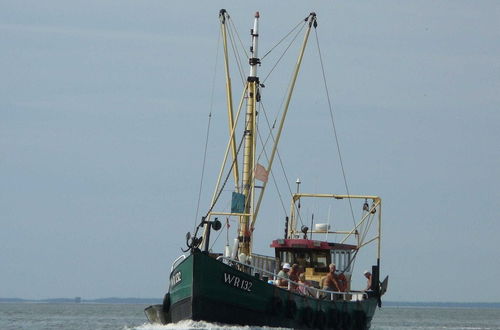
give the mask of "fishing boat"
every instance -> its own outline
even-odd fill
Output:
[[[284,234],[277,234],[270,244],[272,255],[255,254],[254,228],[275,157],[287,113],[310,34],[318,26],[316,13],[310,13],[302,22],[303,36],[292,77],[287,89],[278,126],[271,132],[272,150],[266,153],[267,166],[261,165],[257,152],[259,106],[261,102],[261,89],[265,87],[257,74],[262,60],[259,56],[259,12],[255,14],[251,36],[251,44],[248,59],[250,69],[238,107],[233,109],[232,90],[229,67],[228,41],[236,38],[228,38],[230,16],[223,8],[219,14],[225,66],[226,94],[229,121],[229,137],[213,197],[206,213],[201,219],[193,232],[186,235],[186,248],[171,266],[169,287],[162,304],[146,307],[145,313],[150,322],[164,324],[175,323],[184,320],[204,321],[232,325],[281,327],[303,329],[369,329],[377,306],[381,307],[381,298],[387,288],[388,278],[380,282],[380,255],[382,202],[380,196],[325,193],[307,193],[299,191],[301,182],[297,179],[297,190],[289,194],[291,199],[289,212],[283,218]],[[352,228],[332,228],[329,223],[314,223],[311,216],[311,226],[305,226],[304,205],[312,200],[347,204],[353,219]],[[354,262],[361,251],[371,247],[374,251],[370,272],[366,271],[367,285],[357,289],[351,287],[354,277],[364,275],[354,272]],[[229,219],[237,220],[238,226],[233,242],[228,241],[223,251],[213,251],[211,245],[211,232],[229,229]],[[228,203],[220,203],[222,193],[231,191]],[[358,203],[360,216],[355,218],[353,208]],[[243,159],[243,171],[239,172],[239,159]],[[218,210],[218,204],[225,204],[226,208]],[[233,187],[228,183],[233,177]],[[226,219],[226,225],[218,219]],[[246,109],[244,117],[239,115]]]

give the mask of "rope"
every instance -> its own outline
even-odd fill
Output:
[[[368,216],[370,217],[369,218],[365,225],[365,227],[361,236],[361,238],[360,243],[363,244],[365,240],[371,226],[374,219],[375,219],[375,215],[373,214]]]
[[[234,158],[226,177],[217,194],[216,198],[215,198],[213,203],[210,208],[207,212],[205,216],[206,218],[211,211],[212,211],[216,204],[229,178],[235,163],[237,160],[237,155],[238,155],[242,145],[243,145],[245,135],[243,135],[238,147],[236,155]]]
[[[333,129],[340,164],[346,190],[347,195],[350,196],[349,188],[345,171],[342,158],[339,141],[337,133],[333,114],[333,110],[330,98],[324,67],[319,40],[317,32],[317,29],[314,29],[315,33],[316,41],[321,67],[324,86],[326,92],[331,122]],[[353,209],[351,199],[349,198],[349,202],[351,214],[354,226],[356,228],[356,223]]]
[[[216,75],[217,71],[219,54],[220,42],[221,37],[219,32],[217,48],[215,61],[214,66],[214,71],[212,80],[212,84],[210,104],[210,110],[209,112],[207,128],[205,145],[201,176],[200,181],[198,198],[193,230],[194,231],[196,227],[196,222],[198,218],[199,211],[202,191],[204,178],[206,161],[208,145],[212,113],[214,100],[215,86]]]
[[[248,60],[249,56],[243,44],[236,28],[228,14],[227,18],[227,22],[230,29],[227,30],[230,42],[231,47],[239,72],[241,80],[243,85],[245,85],[245,80],[242,67],[241,60],[241,56],[236,45],[234,34],[235,34],[245,55]],[[243,135],[238,147],[237,151],[230,168],[225,179],[220,188],[211,206],[205,216],[205,219],[213,209],[217,203],[228,181],[234,167],[235,162],[237,161],[237,157],[243,144],[245,135]],[[212,244],[212,248],[220,235],[220,232]],[[199,227],[202,225],[201,223],[197,226]],[[219,37],[220,40],[220,34]]]
[[[212,250],[213,247],[219,238],[223,231],[222,229],[221,229],[218,234],[216,238],[213,241],[209,249],[210,250]],[[225,224],[224,226],[226,226]]]
[[[232,50],[234,55],[235,61],[236,61],[241,80],[243,85],[245,84],[245,77],[243,71],[243,67],[241,61],[241,56],[236,46],[236,42],[235,42],[233,33],[235,33],[239,40],[239,36],[237,32],[236,27],[231,23],[233,22],[228,20],[229,24],[227,25],[229,26],[228,33]],[[248,55],[246,52],[245,47],[241,46],[247,59],[248,59]],[[232,27],[234,31],[231,30]],[[241,39],[240,42],[241,44]]]
[[[284,205],[283,199],[282,197],[275,178],[273,171],[269,171],[272,173],[270,173],[273,180],[273,182],[277,191],[280,202],[284,212],[285,216],[287,215],[286,209]],[[268,157],[265,149],[265,145],[263,141],[262,137],[260,133],[260,129],[256,132],[258,133],[259,141],[260,141],[262,146],[262,150],[261,154],[262,154],[262,152],[269,163],[269,159]],[[260,157],[259,155],[258,160]]]
[[[224,188],[228,181],[231,173],[234,167],[234,165],[237,160],[237,156],[239,153],[244,141],[245,135],[243,134],[237,150],[236,155],[234,158],[226,177],[223,183],[220,188],[219,192],[217,194],[216,198],[215,198],[213,203],[209,210],[207,212],[204,218],[206,218],[211,211],[212,211],[224,189]],[[213,246],[217,241],[221,234],[222,230],[221,230],[212,244],[211,249]],[[201,222],[198,226],[199,227],[203,226]]]
[[[246,51],[246,49],[242,42],[238,32],[235,25],[231,22],[233,21],[231,19],[230,24],[236,34],[237,37],[240,43],[241,49],[243,49],[244,53],[248,60],[249,57],[249,55]]]
[[[210,111],[208,121],[206,137],[204,155],[203,160],[202,171],[200,181],[199,191],[197,205],[195,218],[194,223],[193,231],[195,230],[196,226],[196,221],[198,218],[200,204],[202,191],[204,177],[206,160],[207,154],[207,149],[208,145],[211,120],[211,113]]]
[[[304,20],[302,20],[290,31],[277,43],[263,56],[262,56],[261,60],[262,60],[268,55],[278,46],[296,29],[302,24],[305,25]]]
[[[294,37],[289,44],[285,49],[281,56],[278,59],[274,65],[266,76],[263,80],[262,83],[264,83],[268,78],[274,70],[285,55],[289,49],[296,40],[306,25],[306,23],[304,23],[301,29],[297,31],[297,32]],[[290,33],[294,31],[292,29],[292,31]]]
[[[287,184],[288,189],[291,197],[293,196],[293,194],[284,166],[283,162],[278,149],[276,151],[280,165],[281,168]],[[272,133],[272,129],[275,127],[271,128],[269,120],[263,102],[261,101],[260,103],[263,111],[266,122],[268,126],[269,132],[268,138],[266,140],[266,144],[267,146],[267,142],[271,137],[274,142],[274,137]],[[299,216],[299,220],[302,227],[303,223],[300,214],[300,212],[296,212]],[[267,155],[265,151],[263,146],[263,152],[264,152],[267,159],[268,159]],[[271,174],[274,181],[274,177],[273,172],[271,169]],[[278,194],[280,194],[276,183],[275,183]],[[285,213],[286,215],[286,211],[285,209]]]

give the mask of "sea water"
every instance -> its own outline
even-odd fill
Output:
[[[75,304],[35,303],[0,303],[0,330],[21,329],[73,329],[78,330],[93,329],[150,330],[175,329],[267,329],[258,327],[228,327],[202,322],[185,321],[165,326],[148,324],[143,311],[146,306],[134,304],[91,304],[87,303]],[[372,329],[378,330],[409,329],[429,330],[434,329],[478,330],[487,329],[500,329],[500,308],[463,308],[431,307],[383,307],[382,309],[378,309],[372,322]]]

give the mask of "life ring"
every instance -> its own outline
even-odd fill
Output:
[[[300,319],[303,324],[309,327],[311,327],[313,323],[313,311],[310,307],[306,307],[301,310],[301,317]]]
[[[297,305],[295,301],[293,300],[288,300],[286,306],[285,313],[286,317],[293,319],[295,318],[297,311]]]
[[[168,292],[164,297],[162,307],[164,313],[168,313],[169,311],[171,302],[170,301],[170,295]]]
[[[320,310],[318,310],[315,315],[315,321],[314,319],[315,328],[320,329],[324,329],[326,324],[326,316],[324,312]]]

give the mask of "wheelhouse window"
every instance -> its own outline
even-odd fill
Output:
[[[330,261],[330,256],[329,251],[325,251],[321,250],[323,251],[315,251],[312,255],[312,267],[314,267],[315,271],[325,272],[328,271],[328,267],[331,262]]]
[[[331,258],[332,262],[336,264],[337,271],[338,270],[342,272],[350,273],[352,268],[351,261],[352,257],[352,253],[351,251],[341,250],[332,250],[331,253]]]
[[[297,263],[302,269],[309,268],[313,268],[317,271],[323,272],[328,271],[328,267],[331,262],[331,258],[330,251],[326,250],[314,250],[304,251],[282,250],[278,252],[278,257],[282,263],[287,262],[291,264]]]
[[[300,267],[304,269],[310,267],[311,263],[311,257],[309,253],[303,252],[295,252],[294,257],[294,263],[297,263],[299,266]]]

